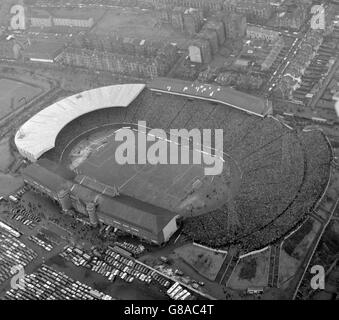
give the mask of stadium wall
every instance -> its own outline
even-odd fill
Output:
[[[145,84],[125,84],[123,85],[116,85],[98,88],[82,92],[66,98],[42,110],[26,122],[18,131],[15,136],[15,143],[20,154],[34,163],[46,152],[54,148],[57,136],[62,129],[69,123],[82,115],[101,109],[113,107],[126,107],[136,99],[145,88]]]

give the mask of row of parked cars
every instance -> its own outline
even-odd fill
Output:
[[[67,260],[72,262],[74,265],[79,266],[84,266],[88,263],[91,258],[91,257],[89,254],[85,253],[80,249],[75,247],[66,246],[62,252],[58,255],[60,256]]]
[[[154,266],[154,269],[158,270],[162,273],[176,280],[197,290],[201,290],[205,283],[201,281],[197,281],[187,276],[184,276],[184,274],[181,270],[177,269],[174,269],[164,264],[160,264],[162,265],[158,265]]]
[[[9,196],[9,200],[13,202],[14,203],[18,203],[20,199],[21,199],[24,194],[25,193],[30,189],[28,185],[25,185],[23,188],[19,189],[16,193]]]
[[[59,272],[47,265],[42,265],[36,272],[25,276],[23,284],[18,288],[9,290],[4,297],[7,300],[113,300],[112,297],[96,290],[87,285],[73,279],[63,273]]]
[[[177,281],[175,284],[170,287],[167,291],[168,296],[172,299],[175,300],[194,300],[194,296],[187,290],[182,287]]]
[[[115,242],[115,244],[124,249],[130,252],[134,257],[138,257],[139,256],[145,251],[145,247],[142,245],[135,245],[131,243],[125,241],[123,242]]]
[[[7,233],[0,231],[0,284],[12,276],[11,269],[15,266],[20,267],[24,267],[37,257],[37,253],[33,250],[29,248],[23,243],[13,236]]]
[[[31,212],[27,211],[25,207],[20,206],[16,206],[10,209],[13,215],[11,217],[12,219],[17,221],[26,226],[30,229],[34,229],[38,224],[41,220],[41,219]]]
[[[138,280],[149,284],[154,280],[167,289],[171,284],[169,280],[146,266],[141,264],[136,260],[130,257],[125,256],[110,247],[101,253],[95,251],[95,255],[83,252],[81,249],[73,247],[66,247],[64,251],[59,255],[73,263],[77,266],[83,266],[106,277],[111,281],[113,281],[118,277],[119,277],[129,283]]]
[[[34,235],[32,235],[29,237],[29,241],[30,240],[39,246],[43,248],[47,251],[50,252],[52,249],[53,251],[53,245],[51,243],[47,243],[47,242]]]

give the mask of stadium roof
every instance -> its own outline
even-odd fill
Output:
[[[125,222],[156,234],[160,232],[177,214],[168,210],[129,196],[124,194],[119,194],[119,196],[115,196],[114,188],[103,184],[89,177],[82,175],[78,175],[74,180],[75,184],[72,186],[71,191],[84,201],[92,201],[95,199],[99,199],[99,211],[105,215],[112,219],[124,220]]]
[[[93,111],[110,107],[127,107],[141,93],[145,86],[144,84],[125,84],[123,85],[114,85],[90,90],[65,98],[42,110],[26,122],[17,132],[15,138],[15,143],[20,153],[25,157],[34,162],[43,154],[54,147],[58,133],[69,123],[80,116]]]
[[[115,197],[117,190],[113,187],[109,186],[97,181],[96,180],[84,175],[79,175],[75,177],[74,181],[79,184],[84,186],[94,191],[111,197]]]
[[[33,181],[49,192],[55,195],[64,190],[69,190],[72,194],[85,203],[94,202],[98,203],[98,210],[100,214],[105,216],[111,220],[117,220],[135,227],[142,231],[151,233],[157,235],[166,227],[171,220],[178,216],[177,214],[164,208],[159,207],[129,196],[122,194],[116,197],[107,191],[107,186],[102,189],[104,185],[88,177],[81,175],[75,177],[74,173],[62,165],[51,161],[47,159],[41,159],[25,168],[22,173],[24,178]]]
[[[34,163],[24,169],[22,173],[24,179],[28,179],[34,181],[45,188],[46,188],[51,192],[55,194],[62,190],[67,189],[72,185],[64,176],[60,175],[61,172],[57,170],[52,172],[50,168],[47,168],[37,163]]]
[[[184,80],[164,78],[158,78],[148,83],[148,88],[152,91],[165,92],[171,94],[197,98],[222,103],[251,114],[263,117],[271,113],[271,108],[269,105],[267,100],[235,90],[229,87],[225,87],[212,84],[206,84],[196,83]]]
[[[170,221],[178,215],[166,209],[154,206],[150,204],[126,195],[119,195],[118,197],[112,198],[104,194],[100,194],[82,185],[74,184],[71,189],[71,193],[76,196],[85,203],[95,201],[98,203],[98,209],[99,213],[111,219],[127,223],[129,225],[134,226],[142,231],[142,230],[153,233],[155,236],[162,231]]]

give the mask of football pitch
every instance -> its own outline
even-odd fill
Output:
[[[42,89],[25,83],[4,78],[0,78],[0,106],[1,104],[0,113],[0,119],[4,118],[12,112],[19,108],[30,101],[35,97],[42,93]]]
[[[117,162],[115,156],[116,151],[121,142],[115,140],[116,129],[95,141],[90,154],[77,168],[77,173],[87,175],[101,182],[111,186],[115,185],[119,188],[120,192],[144,201],[179,213],[183,215],[192,214],[200,214],[214,209],[227,201],[229,193],[229,188],[236,188],[240,179],[240,175],[234,164],[230,161],[231,169],[224,164],[224,174],[217,176],[205,176],[204,164],[159,164],[155,165],[147,164],[126,164],[122,165]],[[219,199],[213,200],[211,194],[213,188],[214,194],[219,194]],[[169,149],[172,142],[169,139],[168,143]],[[147,151],[151,143],[147,142]],[[138,150],[135,150],[137,159],[138,156]],[[230,171],[230,174],[225,174],[226,170]],[[194,151],[190,150],[191,155]]]

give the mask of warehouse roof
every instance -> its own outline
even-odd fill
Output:
[[[63,99],[44,109],[28,120],[17,132],[15,138],[15,142],[20,154],[34,162],[43,154],[54,147],[58,133],[69,123],[80,116],[93,111],[110,107],[127,107],[141,92],[145,86],[144,84],[126,84],[124,85],[115,85],[89,90]]]
[[[211,101],[219,102],[243,111],[263,117],[270,113],[271,109],[268,104],[266,99],[264,99],[235,90],[229,87],[224,87],[212,84],[202,84],[183,80],[164,78],[158,78],[148,83],[148,88],[152,91],[165,92],[171,94],[193,97]]]

